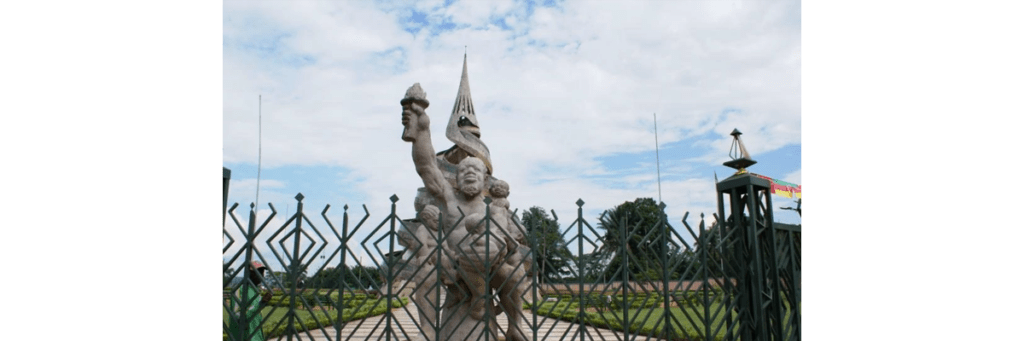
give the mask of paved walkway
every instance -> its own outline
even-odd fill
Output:
[[[336,328],[328,327],[323,330],[311,330],[312,339],[304,332],[292,336],[291,340],[339,341],[388,340],[385,331],[387,329],[385,315],[380,315],[360,320],[350,321],[344,325],[339,339]],[[393,341],[400,341],[419,340],[420,332],[416,325],[419,315],[415,303],[411,301],[406,307],[393,309],[396,318],[392,322],[392,328],[395,332],[389,339]],[[577,324],[542,316],[537,316],[538,331],[537,340],[580,340]],[[624,340],[622,333],[608,329],[585,326],[584,331],[585,340],[618,341]],[[524,311],[522,329],[527,333],[527,337],[532,339],[529,326],[534,324],[534,316],[528,311]],[[503,313],[497,317],[499,326],[502,331],[507,330],[508,322]],[[659,340],[645,336],[631,335],[631,340]],[[268,340],[288,340],[288,336],[279,336]],[[504,339],[503,334],[500,339]]]

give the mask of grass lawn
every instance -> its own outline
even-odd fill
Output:
[[[345,300],[345,307],[341,311],[341,321],[345,322],[383,314],[388,311],[386,299],[366,299],[364,300]],[[296,318],[294,326],[297,331],[313,330],[323,327],[333,326],[338,317],[338,310],[321,310],[317,309],[311,310],[298,308],[294,310]],[[285,306],[267,306],[260,311],[264,321],[262,329],[265,337],[268,338],[283,335],[288,332],[289,309]],[[409,298],[393,298],[392,308],[399,308],[408,304]],[[223,311],[224,322],[230,325],[229,321],[230,317],[226,308]],[[223,339],[227,340],[226,330]]]
[[[667,313],[664,307],[655,307],[628,309],[629,333],[675,340],[702,339],[701,335],[705,333],[705,327],[701,317],[705,315],[705,307],[701,305],[689,305],[684,307],[670,306]],[[625,331],[623,313],[621,309],[604,309],[600,311],[593,309],[588,309],[584,313],[583,319],[585,324],[619,331]],[[579,306],[577,302],[564,301],[562,302],[546,302],[540,305],[537,310],[537,315],[551,317],[570,322],[577,322],[579,317]],[[726,312],[721,303],[714,302],[706,307],[712,319],[710,333],[716,341],[725,338],[725,321]],[[667,316],[670,329],[669,338],[665,336],[664,324]],[[784,324],[788,322],[788,316],[784,316]],[[734,319],[738,315],[731,313]]]

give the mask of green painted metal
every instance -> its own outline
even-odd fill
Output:
[[[229,186],[231,175],[231,170],[225,167],[221,167],[223,168],[223,186],[222,193],[223,197],[222,216],[222,226],[226,223],[227,209]]]
[[[800,226],[773,223],[768,186],[755,177],[734,176],[717,184],[718,208],[714,226],[705,226],[703,214],[695,228],[687,223],[688,213],[678,229],[669,224],[661,202],[657,218],[629,220],[640,212],[626,212],[614,217],[602,216],[606,233],[596,231],[583,216],[584,200],[578,200],[575,220],[558,231],[573,258],[566,269],[569,274],[544,280],[538,270],[544,260],[539,252],[547,241],[528,233],[529,253],[523,262],[511,266],[527,270],[529,290],[521,297],[532,303],[524,310],[532,316],[522,321],[528,339],[606,340],[608,324],[625,327],[614,338],[618,341],[666,339],[735,340],[800,340]],[[257,259],[270,267],[263,284],[276,294],[260,326],[267,331],[286,331],[268,335],[267,339],[292,339],[363,340],[354,330],[373,330],[374,340],[409,340],[428,330],[439,336],[448,326],[441,322],[446,305],[454,304],[456,295],[468,300],[469,292],[445,293],[441,285],[467,273],[457,265],[455,274],[410,266],[407,259],[418,254],[424,243],[404,251],[397,241],[418,219],[402,220],[397,214],[398,196],[392,196],[390,212],[375,225],[366,224],[371,213],[363,206],[365,215],[357,222],[350,221],[348,206],[344,206],[340,227],[333,224],[327,205],[318,217],[308,217],[299,193],[295,213],[282,223],[273,220],[277,210],[269,203],[272,214],[260,223],[251,204],[247,222],[240,222],[234,211],[238,203],[226,211],[234,223],[223,226],[229,241],[225,247],[225,277],[249,276],[248,268],[237,266]],[[428,305],[395,307],[417,283],[399,280],[405,276],[431,276],[436,284],[428,289]],[[487,255],[511,236],[494,229],[488,202],[482,235],[468,242],[483,241]],[[339,315],[386,306],[384,314],[374,318],[350,320],[331,318],[302,325],[298,323],[308,314]],[[225,326],[228,340],[249,340],[251,335],[228,326],[247,323],[245,314],[229,313]],[[416,318],[421,310],[436,313],[439,323],[407,325],[401,321]],[[469,256],[460,250],[451,251],[438,247],[432,253],[439,262]],[[454,243],[441,215],[437,233],[431,237],[436,244]],[[482,323],[483,340],[504,339],[504,331]],[[486,289],[482,298],[489,301],[507,286],[519,284],[506,279],[497,285],[499,291]],[[482,259],[487,284],[495,280],[494,265],[490,258]],[[599,272],[613,256],[619,254],[621,262],[611,271]],[[487,318],[508,313],[500,304],[484,311]],[[250,290],[236,283],[227,289],[233,292]],[[689,326],[698,336],[678,335]],[[578,326],[570,332],[557,332],[561,326]],[[565,307],[545,314],[540,307]],[[526,229],[516,217],[515,228]],[[554,223],[558,224],[558,215],[551,211]],[[461,224],[466,216],[460,216],[454,224]],[[633,273],[637,269],[648,269],[648,273]],[[660,314],[646,313],[657,307]],[[255,302],[242,302],[238,305],[244,307]],[[313,219],[325,222],[322,228]],[[471,323],[465,319],[451,323]],[[284,317],[270,320],[271,315]]]
[[[723,233],[735,234],[736,238],[725,238],[727,243],[736,243],[726,254],[726,261],[732,264],[737,281],[736,295],[738,300],[737,312],[738,338],[744,340],[799,340],[799,314],[800,306],[798,290],[800,280],[793,272],[799,265],[799,257],[789,253],[796,246],[792,243],[783,251],[778,245],[791,240],[792,234],[799,235],[799,227],[787,226],[785,230],[777,229],[773,217],[770,184],[763,179],[746,174],[738,174],[718,183],[719,215],[726,216]],[[725,215],[726,205],[729,209],[729,216]]]

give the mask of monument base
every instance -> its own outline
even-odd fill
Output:
[[[498,341],[500,333],[495,314],[491,313],[485,314],[482,319],[474,318],[470,313],[472,309],[472,304],[467,300],[457,301],[453,307],[446,307],[442,312],[442,323],[440,340],[461,341]]]

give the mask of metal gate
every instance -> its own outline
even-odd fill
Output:
[[[358,220],[350,220],[349,206],[344,206],[339,225],[328,219],[329,204],[317,214],[308,214],[301,194],[297,195],[296,211],[279,223],[274,205],[268,204],[272,214],[258,223],[253,204],[244,223],[239,219],[237,203],[227,210],[228,221],[224,228],[224,340],[278,339],[295,340],[445,340],[445,330],[457,329],[475,317],[443,319],[462,302],[470,306],[486,305],[481,321],[472,326],[474,339],[488,340],[760,340],[800,340],[800,227],[771,223],[771,199],[755,182],[731,178],[719,184],[719,213],[713,226],[706,226],[702,214],[695,227],[682,220],[682,230],[668,224],[662,203],[656,213],[625,210],[605,213],[594,226],[583,217],[583,200],[577,200],[577,211],[555,239],[542,233],[544,220],[524,221],[517,217],[508,229],[497,228],[490,209],[476,225],[478,232],[465,241],[484,246],[483,256],[431,247],[453,242],[453,226],[438,226],[435,233],[418,233],[425,225],[419,218],[403,219],[395,214],[399,197],[391,196],[391,212],[373,225],[365,205]],[[526,239],[517,259],[515,250],[502,250],[515,238]],[[450,264],[455,271],[436,270],[421,260]],[[559,265],[564,275],[542,275],[540,269]],[[248,265],[255,261],[270,267],[263,275]],[[504,263],[490,264],[494,252],[505,252]],[[522,310],[518,327],[509,325],[509,317],[518,314],[514,309]],[[458,278],[478,278],[485,284],[456,282]],[[490,305],[495,297],[515,298]],[[552,210],[551,217],[557,229],[559,217]],[[559,259],[552,249],[563,250]]]

